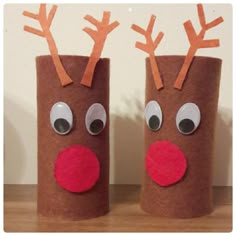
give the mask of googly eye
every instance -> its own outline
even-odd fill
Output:
[[[62,102],[56,102],[52,107],[50,113],[50,122],[52,127],[55,132],[61,135],[63,135],[67,134],[71,131],[73,124],[73,116],[72,112],[70,108],[66,103]]]
[[[176,117],[176,125],[179,132],[185,135],[188,135],[192,133],[198,128],[200,121],[201,118],[200,111],[197,105],[193,103],[185,103],[178,111]]]
[[[146,122],[148,126],[152,131],[156,131],[160,129],[162,122],[162,113],[160,105],[155,101],[153,100],[148,102],[145,108],[145,116]]]
[[[106,113],[106,112],[104,108],[101,104],[97,103],[94,103],[94,104],[90,106],[86,114],[85,121],[86,128],[88,132],[92,135],[97,135],[102,132],[106,124],[106,118],[107,120]]]

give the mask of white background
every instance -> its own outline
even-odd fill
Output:
[[[91,14],[96,18],[100,19],[104,10],[111,11],[111,19],[120,21],[120,26],[109,35],[104,48],[102,56],[111,58],[110,91],[111,124],[110,129],[111,151],[110,162],[110,183],[133,184],[140,183],[142,175],[144,153],[143,148],[143,111],[145,80],[145,64],[144,60],[147,55],[134,47],[135,41],[143,41],[143,37],[130,29],[131,24],[135,23],[145,28],[151,14],[155,14],[157,19],[153,33],[163,31],[165,35],[156,52],[157,55],[185,55],[189,45],[183,24],[186,20],[191,19],[198,33],[200,28],[198,20],[196,6],[192,4],[185,5],[165,4],[147,5],[140,4],[84,5],[86,4],[68,5],[64,4],[59,6],[51,28],[60,54],[83,55],[89,55],[92,49],[93,42],[86,33],[81,30],[86,26],[92,26],[82,18],[87,14]],[[45,39],[22,31],[25,24],[38,28],[37,22],[22,15],[23,10],[31,11],[37,13],[38,9],[38,4],[19,5],[13,4],[4,6],[4,182],[10,184],[29,184],[37,183],[37,172],[36,81],[35,56],[49,54],[48,48]],[[206,38],[220,38],[221,48],[200,49],[196,55],[218,57],[223,60],[216,133],[214,168],[214,185],[232,185],[232,179],[232,35],[232,5],[220,4],[206,4],[204,7],[207,21],[211,21],[219,16],[223,16],[225,22],[206,33]]]

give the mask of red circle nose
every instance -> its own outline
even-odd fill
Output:
[[[87,147],[76,145],[77,146],[72,146],[68,148],[61,151],[58,156],[55,163],[54,175],[58,184],[65,189],[71,192],[84,192],[92,188],[95,184],[99,178],[100,170],[99,162],[95,154],[89,149]]]
[[[181,180],[184,175],[187,168],[187,164],[186,159],[183,153],[179,147],[167,141],[157,142],[152,144],[149,149],[145,159],[146,167],[148,173],[152,180],[161,186],[168,186],[177,182]]]

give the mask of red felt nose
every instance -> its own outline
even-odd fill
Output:
[[[84,192],[92,188],[95,184],[99,177],[100,169],[98,160],[95,154],[86,147],[77,145],[76,146],[72,146],[60,152],[56,160],[54,172],[54,175],[58,184],[65,189],[71,192]]]
[[[152,180],[161,186],[168,186],[177,182],[181,180],[184,175],[187,168],[187,164],[186,159],[183,153],[180,148],[170,142],[166,141],[157,142],[152,144],[149,149],[145,159],[146,167],[148,173]]]

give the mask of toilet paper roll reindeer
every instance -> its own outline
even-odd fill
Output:
[[[154,41],[152,38],[152,31],[156,17],[152,15],[149,24],[146,30],[143,29],[136,25],[131,26],[134,30],[142,34],[146,37],[146,44],[137,42],[136,47],[148,53],[150,57],[146,59],[146,90],[145,113],[145,169],[141,197],[141,206],[143,210],[152,214],[162,216],[182,218],[187,218],[201,216],[212,212],[212,176],[214,135],[219,89],[219,85],[221,70],[221,60],[216,58],[194,56],[198,48],[215,47],[219,46],[219,39],[205,40],[204,35],[207,30],[219,24],[223,21],[222,16],[209,23],[206,22],[202,4],[197,5],[200,24],[202,28],[199,34],[196,33],[191,21],[187,21],[184,25],[190,43],[190,47],[186,56],[154,56],[154,52],[164,34],[160,32]]]
[[[40,56],[36,58],[37,72],[37,99],[38,121],[38,213],[45,216],[58,217],[73,219],[91,218],[103,215],[109,211],[109,194],[108,190],[109,184],[109,59],[99,59],[108,33],[118,26],[118,22],[109,23],[110,13],[104,11],[102,22],[88,15],[84,18],[97,27],[97,31],[87,28],[83,30],[90,35],[95,43],[90,57],[76,56],[59,56],[54,40],[50,31],[50,27],[57,8],[53,5],[48,15],[46,13],[46,5],[41,3],[38,14],[31,13],[25,11],[23,14],[39,21],[42,30],[34,29],[28,26],[23,27],[27,31],[46,38],[51,54],[46,56]]]

